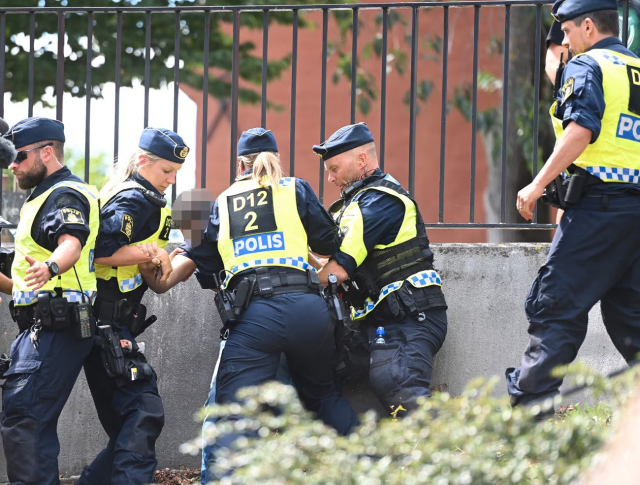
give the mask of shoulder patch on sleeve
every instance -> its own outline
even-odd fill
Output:
[[[84,225],[85,221],[82,213],[80,210],[73,208],[66,207],[59,210],[62,216],[63,223],[68,224],[77,224]]]
[[[575,83],[575,79],[571,76],[564,84],[561,90],[562,100],[561,105],[564,105],[565,103],[574,92]]]
[[[128,214],[123,214],[121,223],[121,227],[120,231],[127,236],[130,242],[131,240],[133,229],[133,217]]]

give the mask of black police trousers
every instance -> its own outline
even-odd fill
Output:
[[[602,193],[592,189],[572,208],[565,212],[555,235],[547,261],[540,269],[525,303],[526,314],[529,321],[530,342],[524,353],[520,368],[509,368],[506,373],[508,391],[513,405],[524,404],[540,399],[551,398],[558,394],[562,380],[549,375],[554,368],[573,362],[586,336],[588,323],[588,313],[599,300],[604,324],[615,347],[627,361],[632,361],[640,350],[640,188],[630,185],[628,191],[603,198]]]
[[[239,321],[231,327],[229,337],[223,350],[216,380],[215,403],[235,402],[238,389],[249,386],[255,386],[275,380],[281,363],[281,353],[286,356],[291,377],[303,404],[323,421],[337,429],[342,434],[347,434],[357,423],[357,418],[349,402],[338,393],[333,380],[333,370],[334,342],[333,333],[335,322],[330,316],[326,303],[317,293],[288,293],[266,298],[255,298],[241,316]],[[213,467],[218,449],[229,447],[239,436],[228,435],[203,448],[203,484],[217,480]],[[224,419],[239,419],[239,416],[230,416]]]
[[[383,407],[391,412],[400,405],[408,411],[414,410],[418,405],[417,401],[419,397],[427,398],[432,395],[430,389],[434,357],[443,345],[447,332],[447,319],[446,310],[441,307],[423,311],[418,318],[408,317],[404,322],[392,321],[380,322],[374,319],[367,323],[366,329],[370,344],[371,353],[369,373],[370,386],[380,401]],[[386,344],[375,344],[377,326],[384,326]]]
[[[40,331],[37,348],[31,343],[29,330],[24,330],[11,346],[11,366],[5,374],[7,378],[2,387],[2,412],[0,416],[0,427],[7,466],[7,476],[12,485],[59,485],[58,457],[60,446],[57,434],[58,419],[78,377],[83,363],[91,351],[94,342],[90,339],[77,341],[71,331]]]
[[[99,347],[95,347],[83,365],[88,385],[101,423],[109,438],[106,448],[101,451],[91,464],[84,469],[77,485],[141,485],[151,483],[157,464],[155,445],[164,425],[164,411],[155,376],[149,381],[141,380],[132,381],[119,386],[115,378],[110,378],[104,368]],[[133,340],[126,328],[120,331],[121,338]]]

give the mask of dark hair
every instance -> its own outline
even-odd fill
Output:
[[[601,34],[609,34],[615,36],[619,36],[619,18],[618,11],[609,9],[610,10],[605,10],[590,12],[577,17],[573,19],[576,26],[580,26],[584,20],[588,18],[591,19],[595,26]]]

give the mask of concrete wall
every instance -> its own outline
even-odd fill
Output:
[[[530,245],[446,244],[434,246],[437,267],[444,281],[444,288],[449,306],[449,331],[445,345],[437,357],[433,385],[442,387],[454,394],[459,394],[468,381],[477,376],[503,375],[505,367],[517,365],[528,340],[523,305],[531,284],[548,251],[548,245]],[[199,457],[182,456],[178,450],[180,444],[196,436],[201,425],[193,420],[193,415],[205,400],[218,351],[219,319],[214,305],[212,292],[201,290],[194,278],[164,296],[148,295],[146,303],[160,319],[144,336],[149,360],[159,374],[159,386],[166,410],[166,426],[158,442],[160,467],[198,466]],[[108,440],[101,429],[83,376],[82,375],[63,413],[58,427],[61,444],[60,473],[66,476],[78,474],[84,465],[90,462]],[[579,357],[604,374],[625,365],[607,337],[598,308],[593,308],[588,336]],[[17,328],[10,318],[5,300],[0,309],[0,351],[8,351]],[[346,392],[359,411],[379,405],[361,386]],[[6,479],[5,464],[0,457],[0,481]],[[500,395],[506,392],[502,384],[495,392]]]

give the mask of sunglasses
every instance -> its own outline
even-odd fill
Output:
[[[14,163],[19,164],[26,160],[28,156],[28,152],[50,146],[53,146],[53,143],[48,143],[43,145],[35,147],[25,150],[18,151],[16,157],[14,161]]]

